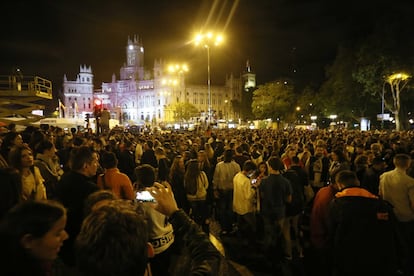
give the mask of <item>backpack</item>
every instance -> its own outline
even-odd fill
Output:
[[[305,204],[304,191],[304,184],[301,178],[294,169],[289,169],[282,175],[290,181],[292,189],[292,200],[291,202],[286,204],[286,216],[293,216],[298,215],[302,211]]]

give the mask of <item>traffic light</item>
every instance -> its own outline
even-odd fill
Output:
[[[91,114],[87,113],[85,115],[85,122],[89,124],[90,120],[90,115]]]
[[[102,101],[99,99],[95,99],[94,102],[94,114],[95,118],[101,116],[102,106]]]

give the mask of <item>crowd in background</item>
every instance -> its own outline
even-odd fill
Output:
[[[28,201],[56,200],[50,208],[59,210],[55,220],[59,220],[64,212],[67,217],[66,230],[60,228],[58,245],[63,246],[59,254],[66,266],[76,266],[76,239],[82,231],[82,223],[93,208],[86,212],[85,207],[91,195],[100,191],[111,192],[106,200],[122,199],[136,202],[137,192],[147,191],[160,184],[171,188],[178,208],[187,214],[208,235],[213,222],[218,222],[221,231],[216,236],[238,235],[245,248],[250,250],[263,249],[272,271],[277,271],[277,264],[303,258],[309,275],[367,275],[356,259],[361,253],[364,257],[367,267],[374,265],[370,260],[381,255],[386,260],[380,268],[391,273],[399,271],[412,276],[412,249],[414,233],[414,169],[410,161],[414,153],[414,132],[362,131],[340,129],[336,130],[262,130],[210,129],[193,132],[154,132],[130,133],[117,127],[104,134],[81,133],[74,130],[67,132],[60,128],[51,126],[39,128],[29,127],[18,133],[11,124],[8,132],[1,135],[0,158],[0,174],[5,184],[0,185],[0,219],[5,220],[10,209]],[[152,245],[155,257],[150,260],[153,275],[168,275],[177,270],[171,261],[176,255],[177,231],[167,215],[155,211],[150,202],[144,201],[141,212],[148,223],[148,240]],[[303,226],[304,212],[309,206],[309,240],[305,241]],[[363,229],[382,235],[372,235],[383,240],[372,244],[367,232]],[[360,243],[358,249],[353,250],[345,244],[354,244],[357,235]],[[358,232],[351,227],[362,227]],[[399,256],[398,261],[389,256]],[[371,224],[360,222],[367,219]]]

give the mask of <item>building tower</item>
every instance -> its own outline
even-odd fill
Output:
[[[242,74],[241,76],[243,89],[241,97],[241,108],[240,117],[244,116],[243,117],[242,119],[249,119],[253,118],[251,106],[253,97],[253,91],[255,90],[256,86],[256,74],[253,73],[250,66],[249,60],[246,61],[246,66],[245,70]]]
[[[64,75],[63,87],[65,112],[64,113],[66,118],[83,118],[83,113],[88,113],[92,111],[93,105],[93,92],[94,88],[93,81],[93,75],[91,67],[92,66],[80,65],[80,70],[77,76],[76,81],[68,81],[66,75]]]
[[[120,76],[121,80],[144,80],[144,48],[142,43],[139,39],[135,34],[133,39],[128,38],[126,49],[126,55],[127,61],[124,65],[120,70]]]
[[[247,92],[256,87],[256,74],[252,73],[250,65],[249,60],[247,60],[246,63],[245,73],[244,71],[242,75],[242,79],[244,86],[244,91],[246,91]]]

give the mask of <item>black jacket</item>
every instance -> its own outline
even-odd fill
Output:
[[[141,164],[148,164],[155,168],[159,167],[158,166],[158,163],[156,158],[155,155],[154,150],[150,149],[143,151],[143,153],[141,159]]]
[[[360,187],[348,187],[337,193],[330,206],[330,230],[331,244],[333,252],[333,265],[334,271],[333,275],[392,275],[396,271],[395,224],[395,220],[392,208],[387,202],[380,199],[366,190]]]
[[[64,174],[61,179],[57,184],[56,189],[56,194],[57,200],[61,202],[67,209],[67,219],[66,230],[70,237],[65,241],[60,253],[60,255],[65,263],[69,265],[74,265],[74,256],[73,247],[75,239],[79,232],[84,216],[84,201],[90,194],[98,190],[98,187],[85,176],[79,173],[71,171]]]

